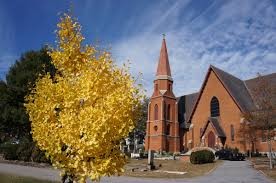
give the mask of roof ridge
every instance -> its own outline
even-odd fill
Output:
[[[265,75],[257,76],[256,77],[244,80],[243,81],[247,82],[248,81],[256,79],[259,77],[268,77],[268,76],[276,74],[276,72],[272,73],[270,73]]]
[[[252,94],[249,89],[246,83],[246,80],[243,80],[243,83],[245,87],[249,94],[253,104],[255,105],[255,102],[254,102]]]
[[[245,102],[246,101],[241,98],[247,95],[251,97],[249,93],[244,84],[243,80],[240,79],[235,76],[220,69],[212,65],[210,65],[208,71],[206,75],[203,83],[199,92],[199,97],[198,95],[197,100],[194,105],[191,113],[189,117],[188,116],[188,121],[190,121],[194,113],[195,109],[198,104],[198,102],[200,99],[204,88],[206,84],[211,71],[213,71],[216,76],[220,82],[226,90],[235,103],[239,109],[243,112],[247,111],[247,109],[249,109],[251,100],[249,104]]]
[[[194,93],[186,94],[186,96],[189,95],[194,95],[200,93],[198,92],[192,92]]]
[[[200,91],[191,93],[178,96],[178,98],[186,96],[194,95],[200,93],[198,92]]]
[[[232,74],[230,74],[230,73],[223,70],[219,68],[212,65],[209,66],[214,70],[217,70],[223,73],[235,78],[241,81],[243,81],[243,80]]]

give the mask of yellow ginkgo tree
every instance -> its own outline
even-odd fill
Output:
[[[64,14],[58,24],[57,37],[57,48],[51,50],[48,54],[52,57],[52,62],[57,70],[54,78],[48,74],[42,76],[37,80],[33,89],[30,95],[26,97],[26,107],[31,123],[33,139],[37,142],[39,148],[46,152],[47,157],[49,157],[53,165],[59,169],[65,174],[70,175],[76,182],[84,182],[88,178],[96,180],[103,176],[107,176],[122,173],[125,162],[125,156],[120,152],[119,145],[119,141],[126,136],[133,130],[135,117],[138,114],[136,110],[139,106],[142,97],[141,88],[130,74],[128,68],[124,66],[120,68],[114,64],[109,52],[99,51],[94,47],[90,45],[83,45],[84,38],[81,33],[81,27],[77,21],[67,14]]]

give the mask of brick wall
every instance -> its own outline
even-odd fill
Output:
[[[203,128],[207,121],[210,116],[210,103],[211,99],[215,96],[219,100],[220,112],[220,120],[221,124],[220,124],[226,135],[226,140],[225,144],[230,147],[237,147],[241,150],[243,148],[239,142],[237,137],[238,129],[240,124],[241,112],[239,108],[233,100],[232,98],[213,71],[211,70],[205,86],[198,104],[191,121],[194,127],[194,140],[190,132],[187,133],[188,141],[191,140],[194,146],[198,146],[200,143],[200,128]],[[234,131],[235,137],[233,142],[231,139],[231,125],[235,126],[234,127]],[[207,138],[204,140],[208,140]]]

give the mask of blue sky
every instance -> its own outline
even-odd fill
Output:
[[[103,47],[111,47],[113,56],[117,63],[121,64],[127,60],[131,61],[131,72],[135,75],[142,71],[143,75],[142,82],[149,96],[151,94],[163,33],[165,33],[174,83],[174,91],[177,96],[198,91],[210,64],[214,65],[242,79],[248,79],[256,76],[257,72],[268,74],[276,71],[276,1],[268,0],[235,0],[231,1],[223,0],[181,0],[177,1],[167,0],[131,0],[103,0],[99,1],[89,0],[75,0],[73,11],[83,28],[83,32],[87,43],[100,42]],[[59,12],[65,12],[70,6],[70,1],[58,0],[39,1],[35,0],[0,0],[0,76],[3,80],[8,69],[23,52],[33,49],[38,49],[45,44],[54,45],[56,24],[59,19]]]

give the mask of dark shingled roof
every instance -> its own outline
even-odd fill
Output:
[[[243,81],[236,77],[214,66],[210,65],[209,69],[204,82],[201,88],[200,92],[182,96],[177,98],[178,104],[178,118],[182,128],[186,127],[185,123],[189,122],[197,105],[200,95],[203,90],[206,83],[211,70],[215,73],[221,82],[240,109],[243,112],[254,110],[256,107],[251,95],[254,88],[258,87],[258,78],[255,78]],[[261,77],[269,82],[276,84],[276,72],[268,75],[262,76]]]
[[[244,81],[246,86],[248,90],[252,97],[253,95],[254,97],[254,90],[258,89],[259,85],[260,82],[271,83],[272,85],[272,87],[276,87],[276,73],[274,73],[266,75],[251,79],[247,80]],[[276,104],[276,99],[274,96],[272,99],[273,104]],[[273,118],[276,124],[276,114],[274,114]],[[256,104],[259,98],[255,98],[257,99],[254,99],[254,103]],[[270,95],[275,96],[276,94],[272,94]]]
[[[188,118],[190,115],[199,93],[191,93],[193,94],[184,95],[177,98],[178,106],[178,120],[181,125],[181,127],[185,127],[185,126],[184,122],[188,120]]]
[[[190,116],[193,109],[193,105],[194,106],[199,94],[198,91],[197,93],[193,93],[193,94],[186,95],[186,100],[185,104],[186,112],[185,120],[187,121],[189,117]]]
[[[248,90],[252,97],[254,94],[254,90],[258,88],[259,80],[260,79],[262,79],[260,80],[265,82],[272,83],[276,88],[276,73],[271,73],[273,74],[270,74],[262,76],[255,78],[247,80],[244,81],[245,84]]]
[[[176,98],[178,105],[178,120],[180,124],[183,123],[184,123],[185,119],[185,95],[183,96],[177,97],[177,100]]]
[[[226,137],[225,133],[222,128],[221,128],[219,119],[215,117],[209,117],[208,120],[203,129],[203,131],[200,138],[203,136],[209,124],[210,123],[211,123],[215,130],[219,138],[220,137]]]
[[[254,103],[249,92],[246,87],[246,86],[243,81],[236,77],[211,65],[212,66],[210,66],[217,75],[223,84],[227,89],[230,94],[234,99],[237,104],[238,104],[242,111],[249,111],[254,109],[255,107]]]

